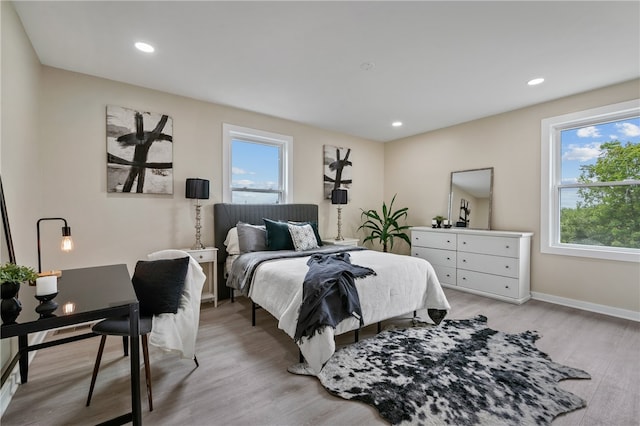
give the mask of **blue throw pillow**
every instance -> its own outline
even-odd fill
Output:
[[[138,299],[140,308],[140,315],[148,316],[164,313],[177,313],[184,286],[185,279],[189,264],[189,257],[174,259],[164,259],[149,261],[138,261],[136,265],[132,281],[136,295]]]

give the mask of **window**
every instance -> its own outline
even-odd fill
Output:
[[[223,198],[224,202],[240,204],[274,204],[291,202],[292,186],[292,167],[291,162],[293,137],[231,125],[224,123],[223,128],[223,191]]]
[[[640,261],[640,102],[636,100],[542,120],[541,250],[544,253],[560,254],[628,261]]]

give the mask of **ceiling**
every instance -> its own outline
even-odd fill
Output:
[[[640,77],[640,2],[583,1],[556,2],[413,1],[299,2],[141,1],[13,1],[41,64],[275,116],[376,141],[389,141]],[[155,46],[155,53],[144,54],[132,47],[135,41],[144,41]],[[547,80],[539,86],[527,86],[527,80],[541,76]],[[404,123],[399,127],[390,126],[396,120]]]

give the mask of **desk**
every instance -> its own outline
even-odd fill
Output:
[[[1,339],[18,336],[19,351],[8,370],[12,370],[17,358],[20,365],[21,382],[26,384],[28,377],[28,352],[96,336],[93,332],[30,346],[28,344],[28,334],[115,316],[129,315],[130,321],[130,355],[132,412],[109,420],[108,424],[122,424],[131,422],[135,425],[141,424],[140,372],[139,331],[139,305],[125,264],[66,270],[62,271],[62,275],[58,280],[58,294],[55,299],[59,306],[52,317],[42,318],[32,309],[23,309],[14,324],[3,324],[1,328]],[[35,288],[23,285],[20,290],[20,300],[34,296]],[[63,306],[69,302],[76,304],[74,311],[69,313],[63,313]]]

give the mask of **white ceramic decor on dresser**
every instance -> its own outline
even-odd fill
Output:
[[[526,302],[530,297],[530,250],[532,233],[482,230],[474,230],[462,228],[443,229],[423,227],[415,227],[411,229],[412,252],[412,256],[423,258],[432,264],[441,283],[441,285],[518,304]]]

